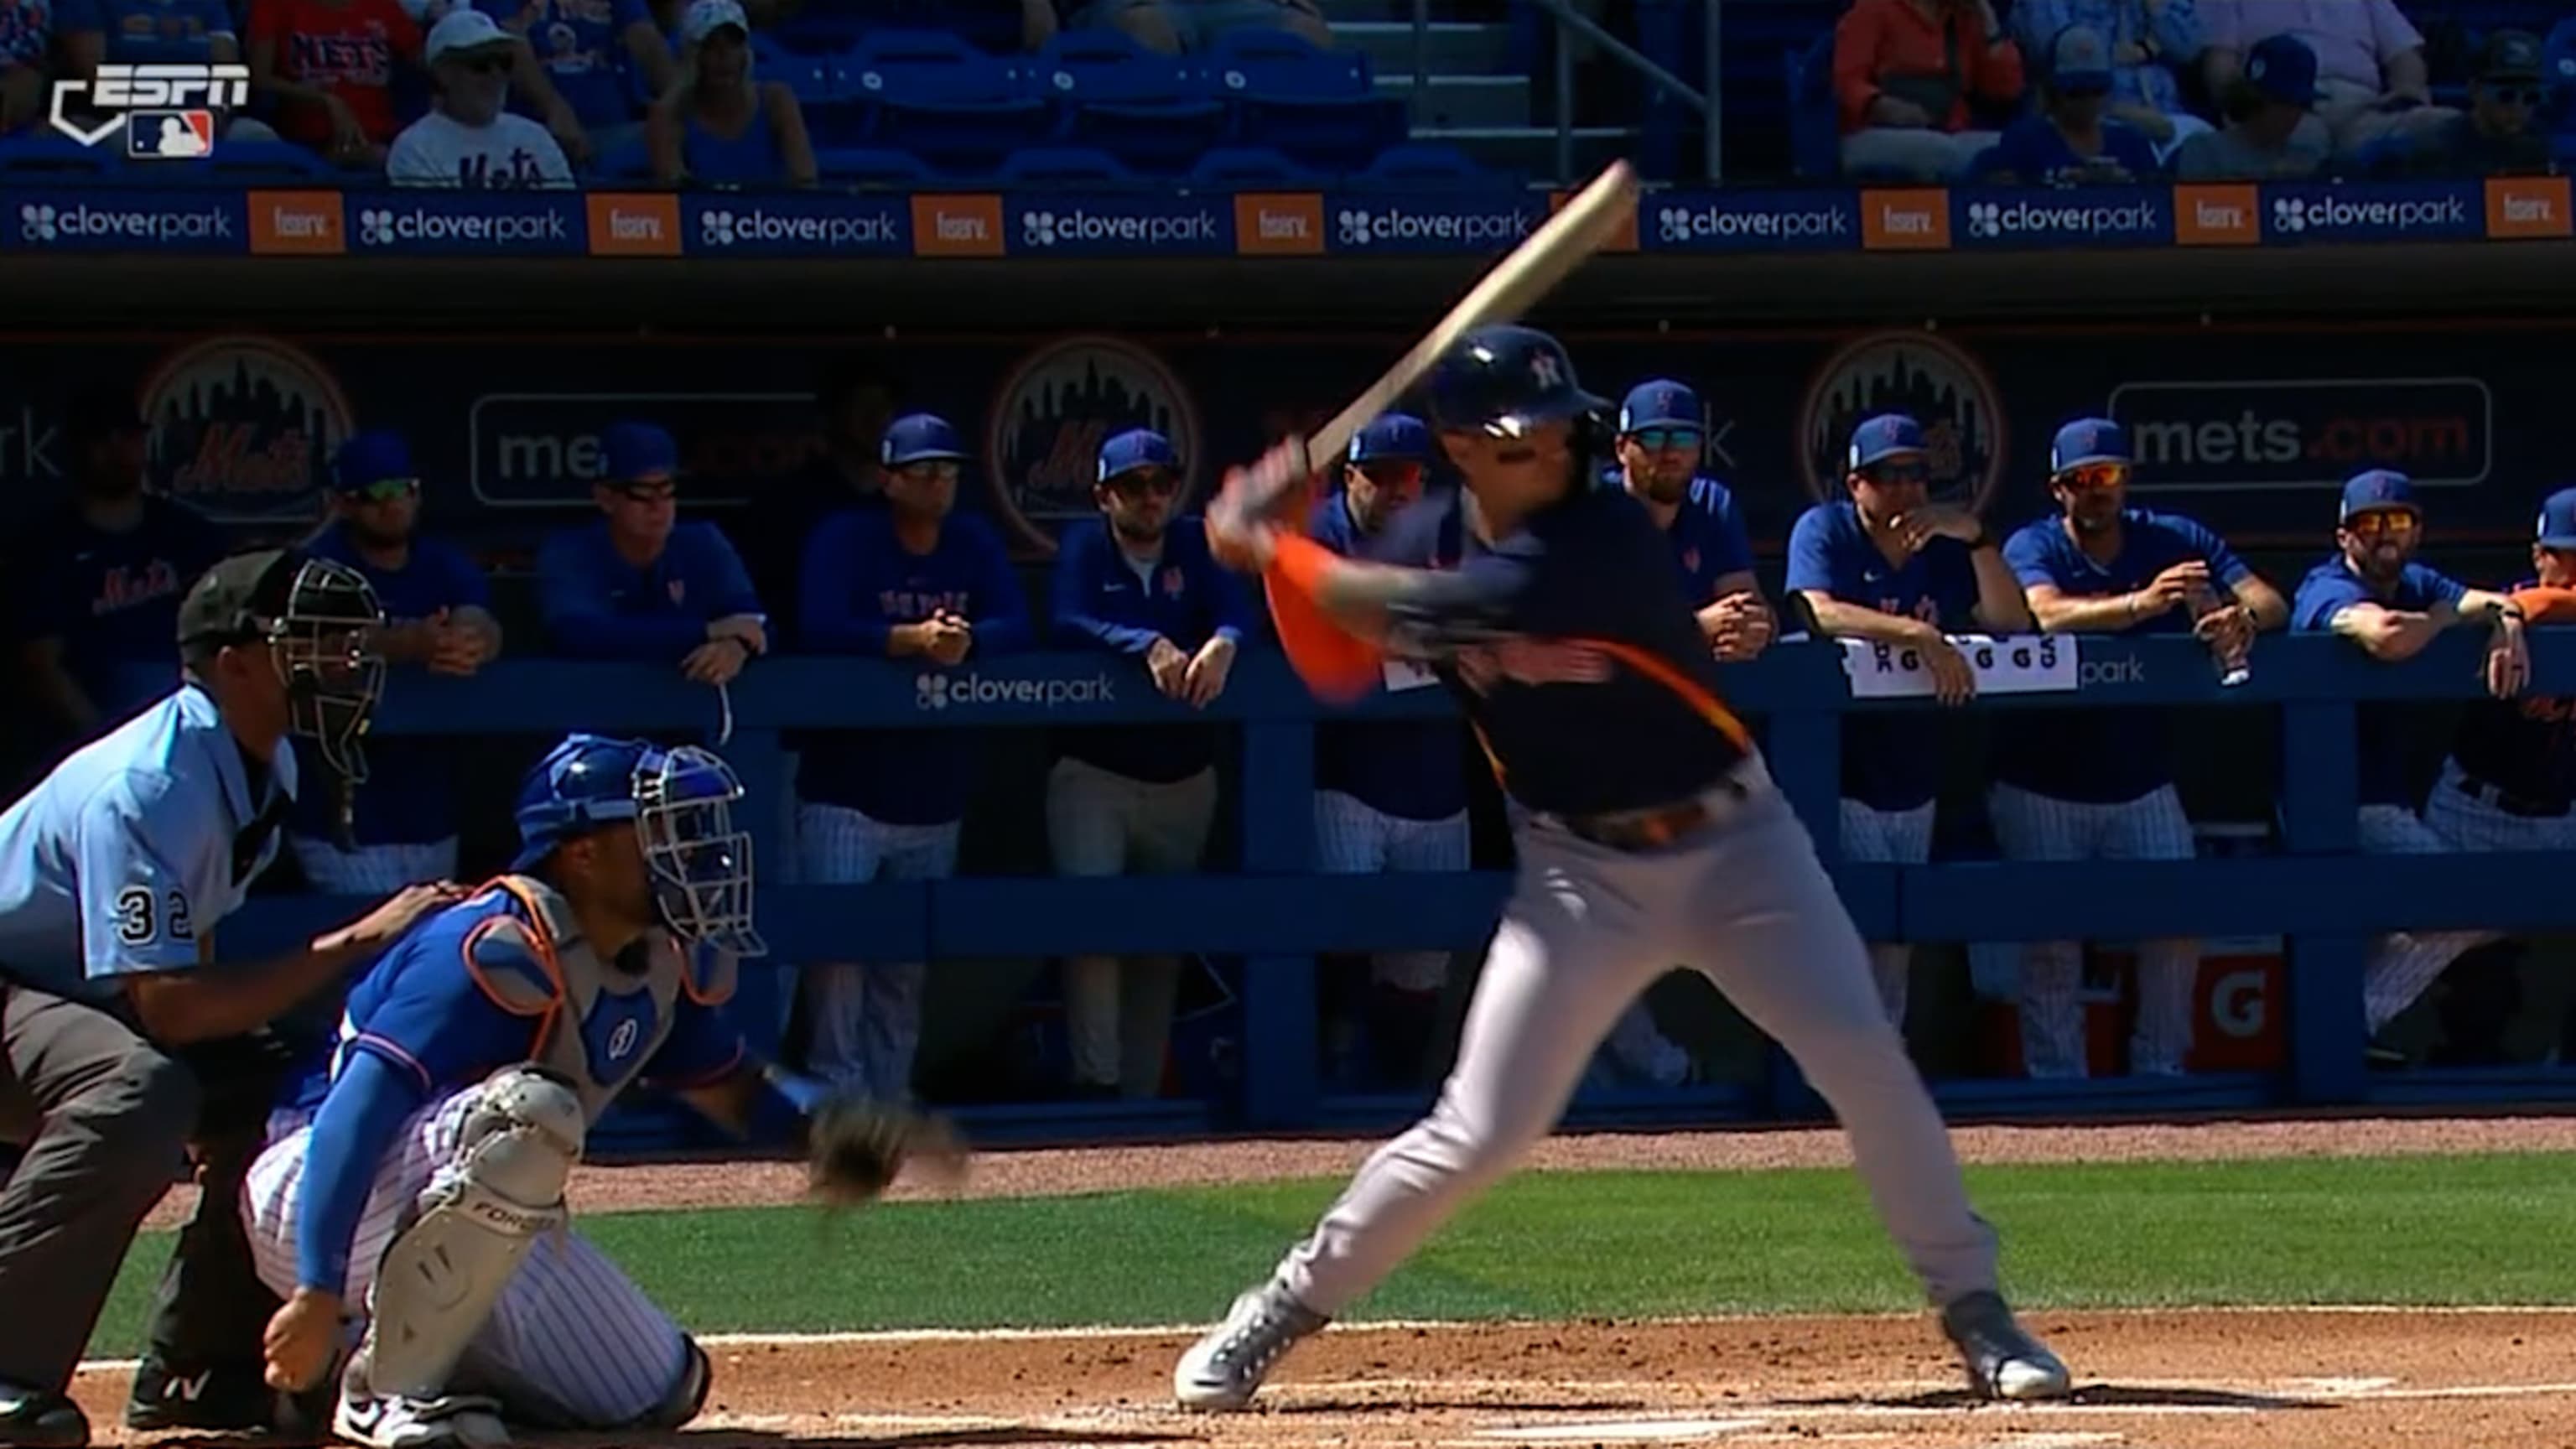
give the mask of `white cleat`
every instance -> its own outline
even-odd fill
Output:
[[[1184,1409],[1212,1412],[1239,1410],[1248,1404],[1272,1367],[1297,1340],[1323,1328],[1328,1320],[1299,1304],[1274,1282],[1244,1293],[1233,1304],[1226,1319],[1184,1353],[1174,1372],[1176,1402]]]
[[[1973,1390],[1983,1397],[2013,1401],[2051,1400],[2069,1396],[2072,1378],[2065,1364],[2017,1323],[2001,1296],[1992,1292],[1976,1292],[1951,1303],[1942,1314],[1943,1328],[1961,1354]]]
[[[512,1443],[512,1436],[500,1417],[498,1400],[473,1395],[441,1395],[430,1399],[376,1394],[367,1386],[361,1358],[344,1374],[332,1426],[340,1438],[376,1449],[495,1449]]]

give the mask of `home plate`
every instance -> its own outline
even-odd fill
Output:
[[[1768,1427],[1768,1420],[1756,1418],[1678,1419],[1572,1423],[1514,1428],[1485,1429],[1478,1432],[1478,1439],[1525,1443],[1555,1443],[1656,1442],[1714,1437]]]

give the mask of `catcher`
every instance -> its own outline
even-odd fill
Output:
[[[696,1416],[709,1387],[705,1352],[596,1249],[565,1231],[564,1189],[590,1126],[629,1083],[649,1080],[739,1133],[772,1090],[807,1114],[816,1193],[838,1204],[874,1198],[911,1156],[954,1167],[957,1151],[930,1123],[861,1102],[824,1100],[793,1077],[754,1065],[726,1011],[737,959],[766,949],[753,929],[750,845],[730,819],[742,786],[724,761],[702,750],[574,734],[531,771],[515,810],[523,847],[510,872],[414,929],[354,985],[333,1053],[272,1120],[270,1142],[251,1170],[244,1205],[261,1277],[286,1300],[264,1335],[269,1382],[293,1394],[322,1386],[363,1319],[363,1336],[339,1377],[332,1427],[345,1439],[386,1448],[508,1442],[517,1430],[643,1431],[676,1428]]]

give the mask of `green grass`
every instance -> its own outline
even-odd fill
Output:
[[[2225,1163],[1991,1167],[1970,1170],[1972,1196],[2005,1236],[2007,1285],[2026,1306],[2174,1306],[2325,1303],[2576,1304],[2576,1264],[2557,1248],[2576,1212],[2576,1174],[2564,1156],[2524,1155]],[[702,1332],[1176,1323],[1208,1320],[1309,1227],[1342,1183],[1307,1181],[1235,1187],[887,1206],[828,1222],[804,1207],[594,1215],[579,1225],[681,1321]],[[1514,1177],[1449,1226],[1351,1316],[1436,1319],[1904,1309],[1920,1300],[1848,1171],[1545,1174]],[[93,1344],[99,1356],[130,1356],[167,1235],[149,1235],[132,1256]]]

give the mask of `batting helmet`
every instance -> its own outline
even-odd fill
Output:
[[[1517,438],[1542,423],[1581,417],[1607,408],[1606,401],[1583,390],[1565,348],[1550,334],[1520,325],[1490,325],[1469,330],[1436,364],[1428,390],[1433,425],[1444,431],[1480,431],[1499,438]]]
[[[568,841],[629,821],[639,838],[658,909],[671,932],[682,940],[747,956],[764,954],[766,947],[752,925],[753,860],[751,842],[731,821],[731,805],[745,794],[738,777],[720,757],[693,745],[666,749],[646,742],[574,733],[553,749],[527,774],[514,813],[523,845],[511,869],[530,870]]]

